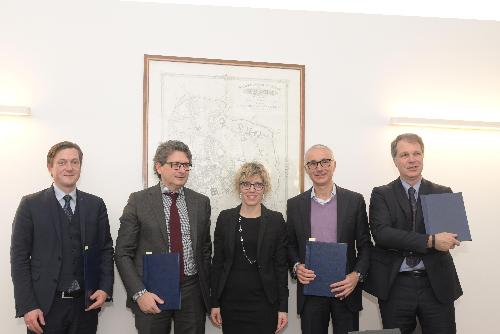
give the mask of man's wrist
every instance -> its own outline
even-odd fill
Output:
[[[141,290],[137,292],[132,296],[132,300],[135,302],[138,302],[136,301],[148,291],[146,289],[142,289],[144,290]]]
[[[427,244],[427,248],[433,249],[434,247],[435,249],[435,234],[430,234],[432,235],[428,235]]]
[[[293,267],[293,270],[292,271],[295,276],[296,276],[297,268],[299,264],[300,266],[300,262],[296,262]]]

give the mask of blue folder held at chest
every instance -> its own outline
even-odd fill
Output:
[[[313,270],[316,276],[314,280],[308,284],[304,285],[303,295],[311,295],[318,296],[333,297],[334,295],[331,291],[330,285],[333,283],[344,280],[346,275],[347,249],[347,244],[343,243],[335,243],[311,241],[307,241],[306,248],[305,267],[308,269]]]
[[[148,291],[157,294],[164,302],[164,304],[158,304],[158,308],[161,310],[179,310],[181,306],[180,279],[179,253],[159,253],[157,254],[145,254],[143,260],[143,278],[145,287]]]
[[[458,193],[448,193],[436,194],[420,195],[421,199],[422,211],[424,218],[424,223],[427,234],[435,234],[441,232],[458,233],[457,239],[460,241],[472,241],[464,204],[462,193]]]

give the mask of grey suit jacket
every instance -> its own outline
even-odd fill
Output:
[[[132,296],[139,291],[145,289],[142,278],[143,274],[143,257],[146,252],[159,253],[165,253],[169,252],[167,229],[160,184],[131,194],[120,219],[120,226],[116,243],[115,256],[116,265],[127,292],[127,305],[135,313],[141,312],[137,304],[132,301]],[[212,247],[210,233],[210,218],[211,210],[209,198],[185,187],[184,191],[188,212],[192,245],[202,293],[206,308],[209,311],[209,275]]]
[[[23,197],[16,213],[13,224],[11,243],[11,268],[16,308],[16,317],[21,317],[29,311],[39,308],[46,314],[49,312],[55,296],[62,264],[61,223],[58,212],[59,204],[55,196],[53,186],[39,192]],[[77,195],[82,243],[85,246],[101,248],[101,267],[99,288],[107,293],[110,298],[113,291],[114,274],[113,265],[113,244],[110,233],[110,229],[106,207],[102,199],[94,195],[77,190]]]

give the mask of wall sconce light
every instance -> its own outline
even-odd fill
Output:
[[[31,116],[31,110],[29,107],[19,106],[8,106],[0,105],[0,116]]]
[[[455,120],[441,119],[416,118],[400,117],[392,117],[390,120],[390,125],[411,126],[432,127],[443,128],[456,129],[479,130],[493,130],[500,131],[500,122],[478,121]]]

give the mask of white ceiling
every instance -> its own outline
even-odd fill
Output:
[[[233,7],[262,8],[278,9],[301,10],[353,13],[395,15],[450,18],[489,20],[500,21],[500,1],[496,0],[415,0],[411,1],[407,0],[120,0],[122,1],[149,2],[194,5],[228,6]]]

